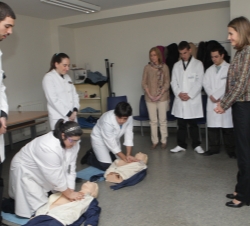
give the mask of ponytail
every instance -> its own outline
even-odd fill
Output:
[[[61,63],[64,58],[66,58],[70,59],[68,55],[64,53],[57,53],[53,55],[50,63],[50,67],[48,72],[53,71],[51,70],[56,69],[55,64],[55,63],[59,63],[57,64]]]
[[[63,132],[65,136],[65,138],[75,136],[81,136],[83,133],[81,128],[78,123],[77,123],[73,121],[66,121],[65,124],[63,119],[59,119],[55,125],[55,130],[54,128],[53,134],[58,140],[59,138],[62,147],[65,148],[65,145],[63,141],[62,134]]]

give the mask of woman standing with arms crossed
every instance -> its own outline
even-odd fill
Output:
[[[239,17],[232,20],[228,25],[228,39],[230,40],[231,44],[237,51],[234,58],[229,67],[227,82],[226,91],[224,96],[215,109],[215,112],[221,114],[225,112],[228,108],[232,106],[232,111],[236,143],[236,152],[239,170],[237,177],[237,183],[233,194],[227,194],[226,197],[234,200],[226,203],[226,206],[238,208],[250,204],[250,24],[249,20],[244,17]]]
[[[167,112],[169,104],[169,95],[170,79],[168,66],[162,61],[162,56],[160,50],[156,47],[152,47],[149,52],[149,57],[150,61],[149,64],[144,67],[143,77],[142,82],[142,86],[144,90],[145,94],[145,99],[149,115],[150,120],[151,134],[152,145],[151,149],[155,149],[157,146],[159,141],[158,134],[158,120],[160,125],[161,141],[161,148],[165,150],[167,143],[167,138],[168,134],[167,127]]]
[[[70,61],[69,56],[64,53],[57,53],[59,54],[54,54],[51,60],[49,72],[44,76],[42,84],[43,88],[47,101],[47,107],[49,114],[49,118],[51,129],[52,131],[58,119],[62,118],[67,121],[77,121],[77,114],[79,106],[79,97],[72,82],[70,77],[67,73],[70,67]]]

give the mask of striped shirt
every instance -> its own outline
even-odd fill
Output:
[[[241,102],[250,101],[250,47],[249,45],[244,47],[241,51],[237,51],[233,60],[230,65],[228,72],[226,88],[225,94],[222,100],[221,101],[221,107],[225,110],[226,110],[232,106],[235,102]]]

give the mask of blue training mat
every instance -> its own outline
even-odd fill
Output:
[[[17,215],[3,212],[0,214],[2,214],[2,218],[7,221],[20,225],[22,225],[26,224],[29,220],[28,218],[18,217]]]
[[[106,173],[104,172],[106,171],[103,171],[94,167],[90,166],[82,170],[77,172],[77,178],[80,178],[86,180],[90,180],[91,177],[95,175],[102,174]],[[98,180],[99,181],[103,181],[104,179],[103,177]]]

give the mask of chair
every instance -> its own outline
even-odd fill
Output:
[[[140,121],[141,131],[141,136],[144,136],[143,129],[143,127],[142,122],[144,121],[148,121],[149,119],[148,111],[147,108],[144,95],[141,95],[139,106],[139,115],[137,116],[133,116],[133,119],[139,121]]]
[[[207,106],[207,95],[205,94],[203,95],[202,96],[202,100],[203,112],[204,116],[201,118],[197,118],[197,124],[200,125],[205,125],[205,129],[206,145],[206,152],[208,149],[208,134],[207,123],[207,119],[206,114],[207,114],[206,110]],[[199,128],[200,141],[201,139],[201,133]]]
[[[116,105],[120,102],[127,102],[127,96],[118,96],[114,97],[107,97],[107,111],[115,109]]]

